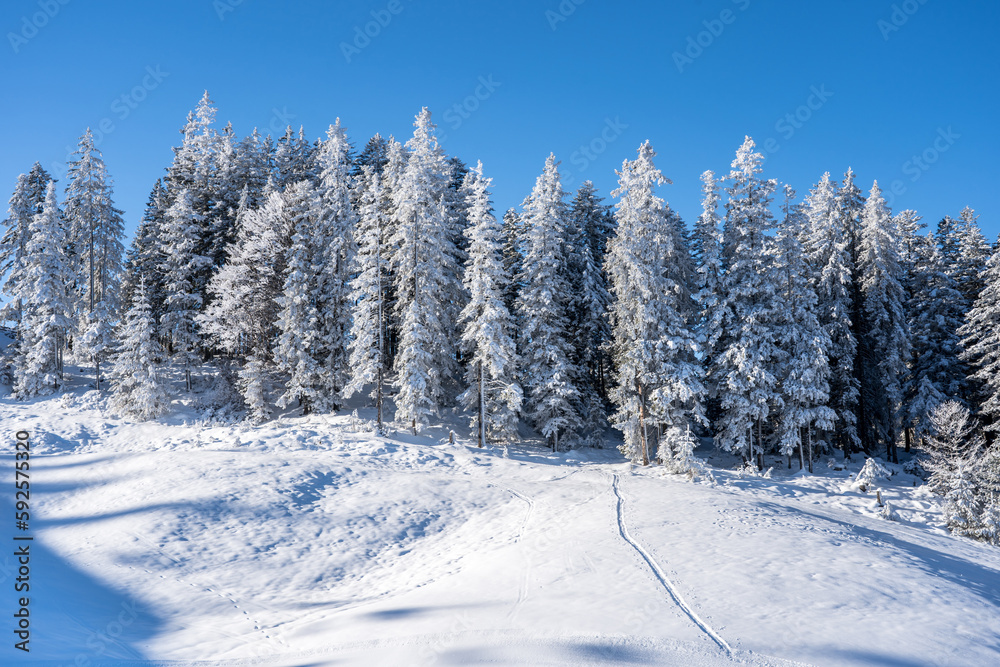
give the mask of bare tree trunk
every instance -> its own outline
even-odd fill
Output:
[[[640,429],[640,440],[642,452],[642,465],[648,467],[649,463],[648,447],[646,429],[646,418],[645,399],[642,387],[638,379],[639,378],[635,378],[635,387],[639,396],[640,418],[639,431]]]
[[[479,448],[484,448],[486,439],[485,408],[485,398],[484,371],[482,362],[478,362],[479,388]]]
[[[814,474],[813,461],[813,448],[811,434],[811,427],[807,427],[807,432],[808,454],[808,469],[810,474]]]

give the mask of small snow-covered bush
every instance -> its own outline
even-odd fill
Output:
[[[867,493],[869,489],[873,487],[874,482],[882,480],[887,480],[891,477],[891,473],[879,459],[875,458],[868,458],[853,485],[861,491]]]

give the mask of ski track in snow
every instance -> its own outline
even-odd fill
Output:
[[[624,521],[624,499],[620,490],[620,478],[618,473],[612,472],[612,489],[617,499],[617,520],[620,535],[630,546],[634,548],[645,561],[661,584],[676,603],[692,621],[696,625],[718,645],[728,656],[732,656],[733,652],[730,646],[715,630],[699,617],[697,613],[687,604],[675,586],[656,561],[629,533]]]
[[[535,500],[520,492],[511,488],[494,484],[488,485],[500,488],[526,503],[527,509],[514,539],[514,543],[521,543],[535,508]],[[525,554],[524,561],[524,567],[519,586],[517,599],[507,615],[508,621],[515,619],[520,608],[527,599],[531,573],[531,563]]]

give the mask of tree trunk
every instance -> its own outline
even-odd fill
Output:
[[[807,427],[808,459],[808,469],[810,474],[814,474],[813,463],[813,448],[811,434],[811,427]]]
[[[635,387],[639,397],[640,419],[639,423],[641,450],[642,450],[642,466],[649,466],[649,461],[646,428],[646,420],[645,399],[643,394],[643,390],[638,378],[635,378]]]
[[[485,446],[486,435],[485,412],[485,398],[484,371],[482,362],[478,362],[479,388],[479,449]]]

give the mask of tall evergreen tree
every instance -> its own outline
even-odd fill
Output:
[[[722,322],[723,332],[713,372],[718,381],[722,416],[718,429],[719,444],[728,451],[738,451],[751,461],[756,457],[757,467],[763,467],[764,435],[765,421],[781,403],[778,370],[784,361],[784,353],[778,345],[776,326],[780,300],[777,290],[780,283],[775,277],[771,237],[767,234],[774,226],[770,205],[776,185],[775,181],[760,178],[763,156],[756,152],[753,140],[748,137],[738,151],[729,176],[723,255],[727,268],[723,284]]]
[[[980,383],[980,391],[977,397],[978,413],[987,431],[992,433],[994,438],[1000,430],[1000,248],[989,259],[983,278],[984,286],[966,317],[966,323],[957,331],[962,338],[962,358],[972,369],[972,379]]]
[[[703,211],[695,224],[694,253],[697,260],[696,275],[696,291],[694,295],[699,311],[697,328],[703,357],[703,366],[706,370],[706,416],[713,423],[718,421],[720,414],[718,382],[713,372],[716,367],[716,354],[723,331],[722,318],[724,310],[719,307],[723,299],[724,266],[722,256],[722,241],[721,218],[718,211],[720,200],[718,185],[714,172],[709,170],[702,173]]]
[[[899,239],[896,227],[876,182],[873,186],[864,207],[860,240],[858,269],[861,277],[863,300],[863,333],[865,341],[861,348],[865,355],[862,359],[864,378],[860,400],[864,405],[864,413],[870,417],[869,430],[860,433],[866,453],[873,453],[878,442],[885,446],[887,459],[897,463],[896,442],[899,433],[902,390],[910,348],[904,309],[905,296],[901,283],[902,273],[899,260]]]
[[[516,375],[518,363],[513,335],[513,323],[503,298],[509,280],[502,263],[503,231],[492,213],[488,189],[492,180],[482,176],[482,162],[466,174],[462,190],[468,203],[467,210],[469,225],[465,232],[468,242],[468,256],[464,276],[464,284],[470,298],[460,316],[462,348],[467,363],[466,382],[469,388],[460,398],[466,408],[474,411],[471,427],[476,430],[478,445],[483,448],[488,440],[510,441],[516,438],[519,413],[523,397]]]
[[[382,182],[382,174],[370,165],[366,164],[361,167],[361,190],[358,221],[355,237],[358,248],[354,260],[351,300],[354,304],[350,334],[348,367],[350,375],[344,392],[347,399],[367,386],[372,386],[370,397],[375,400],[377,433],[383,433],[383,396],[386,372],[390,367],[388,343],[389,323],[390,248],[388,242],[390,230],[389,226],[391,203],[388,192]]]
[[[567,274],[567,211],[557,163],[553,154],[547,158],[543,173],[538,177],[531,195],[524,201],[522,219],[526,229],[526,253],[521,281],[523,287],[517,304],[522,328],[522,354],[527,390],[526,415],[535,429],[549,441],[554,452],[558,451],[562,443],[573,443],[582,423],[580,415],[580,392],[575,382],[576,374],[572,364],[573,346],[570,329],[570,286]]]
[[[125,314],[120,333],[121,342],[114,357],[110,375],[113,385],[111,406],[120,413],[141,420],[153,419],[163,414],[169,405],[169,395],[160,374],[159,363],[163,353],[156,336],[156,326],[144,283],[141,279],[134,292],[132,305]]]
[[[4,221],[5,228],[0,241],[0,281],[2,281],[2,293],[14,298],[0,310],[0,319],[19,323],[21,315],[21,304],[15,296],[18,284],[23,279],[26,266],[27,245],[30,240],[30,227],[36,215],[43,212],[48,186],[53,178],[36,162],[27,174],[22,174],[18,177],[16,187],[9,201],[8,217]]]
[[[605,265],[613,298],[611,317],[616,384],[611,394],[617,408],[613,422],[624,434],[623,454],[647,466],[650,458],[650,426],[662,424],[667,427],[667,437],[657,449],[661,461],[672,457],[691,421],[703,421],[701,402],[705,392],[697,356],[699,348],[690,318],[686,316],[684,302],[689,296],[688,286],[677,283],[675,266],[683,258],[682,239],[668,218],[665,202],[654,194],[654,187],[669,182],[652,163],[656,154],[648,141],[639,148],[637,160],[624,162],[619,174],[619,187],[611,194],[621,200],[616,205],[617,233],[609,244]]]
[[[775,275],[781,283],[780,296],[782,304],[778,316],[778,343],[788,357],[780,372],[781,400],[775,416],[778,443],[781,453],[789,456],[798,448],[801,468],[808,454],[808,471],[813,473],[813,428],[833,430],[838,414],[828,406],[830,395],[829,353],[832,343],[826,328],[822,326],[817,315],[818,299],[810,280],[810,271],[800,239],[804,237],[806,218],[799,205],[793,204],[795,192],[785,185],[784,219],[776,235]]]
[[[855,311],[855,267],[852,253],[853,221],[846,215],[838,196],[836,184],[826,172],[805,200],[806,230],[804,234],[806,254],[812,267],[811,286],[818,298],[817,316],[830,341],[829,353],[830,389],[829,405],[837,414],[838,423],[834,435],[848,460],[852,452],[860,450],[861,444],[857,427],[859,384],[855,374],[857,347],[853,318]]]
[[[126,255],[121,298],[124,303],[132,304],[140,282],[144,283],[153,321],[158,322],[163,310],[164,296],[163,292],[164,276],[162,269],[165,259],[164,252],[163,235],[166,211],[169,207],[169,197],[161,179],[158,179],[150,193],[143,215]]]
[[[73,302],[70,290],[72,275],[66,252],[68,243],[57,200],[54,181],[49,181],[42,211],[34,216],[28,228],[28,240],[23,258],[24,268],[13,295],[21,305],[21,316],[18,327],[19,346],[14,365],[14,394],[20,398],[28,398],[53,392],[63,387],[63,354],[69,332],[73,330]]]
[[[984,277],[987,263],[992,253],[992,248],[982,233],[977,221],[978,217],[972,208],[964,207],[959,216],[959,223],[956,233],[959,252],[954,266],[949,268],[952,276],[968,307],[972,306],[985,286]]]
[[[211,259],[198,253],[199,243],[199,229],[202,216],[193,209],[191,199],[186,190],[182,190],[166,213],[163,233],[164,259],[161,269],[164,275],[164,312],[160,321],[161,334],[169,340],[172,354],[179,362],[184,371],[186,389],[191,392],[192,384],[191,370],[200,363],[201,341],[195,319],[202,306],[202,295],[198,288],[198,279],[205,267],[211,263]]]
[[[80,141],[75,159],[69,163],[69,178],[64,205],[64,219],[67,226],[70,269],[75,279],[77,302],[76,308],[82,352],[94,361],[97,389],[101,387],[101,362],[113,345],[113,329],[120,305],[119,285],[122,268],[123,246],[121,242],[124,233],[121,211],[115,208],[112,196],[112,184],[100,152],[94,145],[93,136],[88,128]]]

